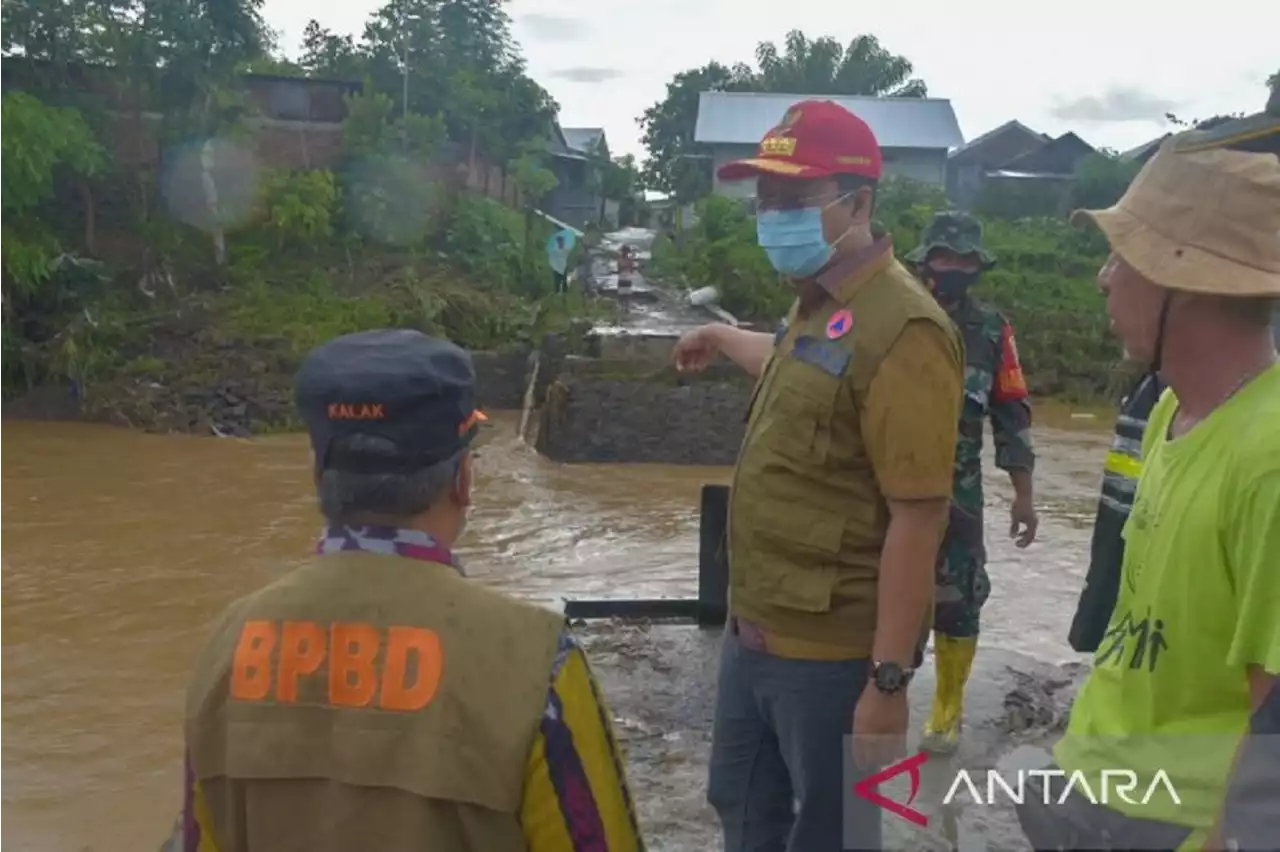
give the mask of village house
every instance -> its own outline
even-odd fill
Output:
[[[597,158],[609,158],[609,151],[604,131],[600,128],[565,128],[556,123],[547,149],[551,156],[550,167],[558,182],[545,203],[545,212],[559,220],[579,228],[609,217],[610,204],[602,198],[599,176],[595,174]],[[616,218],[616,202],[612,206]]]
[[[840,104],[864,120],[875,134],[881,146],[885,173],[940,186],[945,185],[948,150],[963,144],[963,138],[950,100],[928,98],[888,98],[853,96],[817,96],[798,94],[704,92],[700,94],[694,141],[710,147],[712,166],[716,169],[730,161],[754,155],[763,135],[778,123],[793,104],[808,99],[827,99]],[[724,182],[714,176],[713,192],[734,197],[748,197],[755,191],[751,181]]]
[[[948,157],[946,184],[948,196],[952,203],[963,209],[972,209],[990,190],[1009,189],[1021,190],[1029,186],[1042,187],[1055,196],[1067,191],[1082,159],[1099,152],[1074,133],[1069,132],[1055,138],[1035,131],[1018,121],[1012,120],[979,136],[953,151]]]

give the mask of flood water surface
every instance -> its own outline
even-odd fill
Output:
[[[310,489],[310,458],[302,435],[243,440],[149,435],[91,425],[9,422],[3,433],[3,766],[4,842],[31,852],[133,852],[156,849],[180,803],[181,705],[188,671],[213,621],[226,604],[307,560],[320,525]],[[561,466],[546,461],[515,439],[515,415],[497,416],[478,458],[477,502],[460,552],[475,580],[552,605],[565,597],[693,596],[696,592],[699,488],[706,482],[728,483],[730,470],[647,466]],[[988,474],[988,539],[993,595],[984,612],[984,641],[1056,662],[1070,656],[1064,638],[1082,574],[1108,423],[1051,416],[1037,432],[1040,454],[1036,488],[1043,515],[1039,542],[1022,552],[1008,545],[1008,479],[996,470]]]

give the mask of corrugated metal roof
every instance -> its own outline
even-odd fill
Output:
[[[586,153],[594,153],[594,150],[600,139],[604,138],[604,130],[600,128],[577,128],[563,127],[562,130],[567,144],[570,149]]]
[[[695,134],[695,142],[714,144],[757,144],[768,130],[777,125],[791,105],[804,100],[823,99],[835,101],[863,119],[872,129],[882,147],[949,149],[962,145],[964,141],[950,100],[925,98],[888,98],[853,96],[821,96],[793,94],[704,92],[700,94]]]
[[[1012,132],[1019,131],[1033,138],[1046,142],[1051,141],[1051,137],[1033,130],[1015,119],[1007,122],[970,140],[951,152],[949,157],[954,158],[967,151],[973,150],[984,143],[1006,132]]]

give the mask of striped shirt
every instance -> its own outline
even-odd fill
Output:
[[[561,634],[551,673],[546,705],[525,766],[523,796],[519,819],[530,852],[641,852],[644,848],[625,774],[622,755],[613,733],[610,716],[584,652],[567,629]],[[449,553],[422,532],[381,528],[339,528],[326,531],[317,548],[320,553],[342,550],[369,550],[456,564]],[[215,829],[188,756],[185,762],[184,806],[179,828],[182,852],[218,852]]]

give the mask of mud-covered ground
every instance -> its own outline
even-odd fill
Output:
[[[579,624],[578,629],[612,708],[617,733],[627,754],[630,780],[649,847],[660,852],[703,852],[720,847],[716,816],[704,800],[720,633],[681,625],[610,621]],[[958,767],[984,771],[1022,746],[1050,744],[1061,729],[1069,702],[1084,671],[1083,666],[1056,667],[1013,652],[980,649],[967,694],[964,744],[951,760],[932,758],[925,764],[922,788],[913,806],[929,815],[929,825],[922,830],[892,815],[885,815],[886,846],[895,849],[1023,850],[1027,848],[1011,807],[942,808],[941,801]],[[931,659],[911,685],[912,726],[917,729],[925,718],[932,695],[933,673]],[[907,796],[904,776],[902,789],[888,784],[889,795],[903,802]]]

